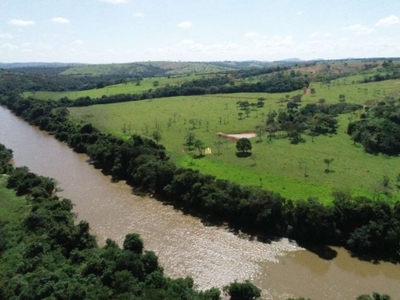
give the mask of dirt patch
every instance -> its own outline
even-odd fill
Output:
[[[256,133],[252,132],[241,133],[237,134],[227,134],[222,132],[218,132],[217,135],[221,137],[225,138],[231,141],[236,141],[242,138],[249,138],[247,139],[253,138],[257,136]]]

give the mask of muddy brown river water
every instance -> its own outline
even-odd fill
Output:
[[[285,239],[270,243],[264,243],[234,234],[225,228],[204,226],[198,219],[182,213],[151,198],[135,196],[124,182],[112,183],[109,178],[88,164],[86,155],[75,153],[64,144],[57,141],[51,136],[29,125],[4,108],[0,107],[0,142],[14,151],[14,165],[19,166],[26,165],[35,173],[56,179],[61,189],[60,195],[73,201],[78,218],[87,220],[90,224],[92,232],[97,236],[100,246],[109,237],[121,244],[126,234],[132,232],[140,233],[147,249],[155,252],[167,275],[173,277],[192,276],[197,288],[204,289],[214,286],[220,287],[233,281],[249,279],[261,288],[265,299],[284,299],[288,297],[309,297],[313,299],[354,299],[358,295],[375,291],[390,294],[393,299],[400,299],[400,265],[385,263],[374,264],[353,258],[343,248],[332,248],[339,254],[332,260],[325,260]]]

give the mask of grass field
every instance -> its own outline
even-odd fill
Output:
[[[8,221],[12,219],[16,215],[20,213],[22,208],[25,204],[25,199],[16,196],[14,191],[6,188],[6,179],[4,175],[0,175],[0,221]]]
[[[155,89],[161,87],[163,87],[168,84],[171,85],[179,85],[186,81],[192,80],[198,78],[200,78],[204,75],[185,75],[187,76],[165,77],[145,78],[140,81],[140,85],[137,85],[137,82],[132,82],[124,83],[108,86],[103,88],[80,91],[55,92],[48,91],[24,92],[23,95],[26,98],[31,96],[38,99],[47,100],[57,100],[66,97],[72,100],[75,100],[81,97],[101,98],[104,95],[109,96],[121,94],[132,94],[141,93],[150,89]],[[154,82],[158,82],[157,86],[154,86]]]
[[[235,143],[219,138],[216,132],[237,133],[253,131],[256,126],[265,124],[265,116],[269,110],[286,109],[286,104],[279,101],[287,94],[244,93],[238,94],[179,97],[76,108],[71,108],[71,116],[77,121],[90,122],[104,132],[126,137],[135,133],[150,137],[157,127],[161,132],[162,138],[161,143],[166,146],[172,158],[181,166],[198,169],[203,172],[244,184],[255,185],[278,192],[291,199],[304,199],[313,195],[328,204],[331,200],[332,189],[342,188],[349,189],[356,195],[374,196],[374,190],[382,180],[383,176],[388,176],[391,180],[392,194],[394,198],[400,196],[400,192],[395,186],[395,181],[399,171],[400,158],[380,155],[375,156],[364,153],[362,147],[353,143],[345,132],[351,115],[339,115],[338,135],[316,137],[314,144],[309,136],[303,135],[305,142],[292,146],[287,139],[274,139],[270,142],[265,134],[261,142],[257,143],[258,138],[252,138],[252,156],[245,158],[236,157]],[[303,104],[317,102],[319,98],[325,98],[327,103],[337,103],[339,94],[346,94],[346,102],[363,103],[381,99],[391,94],[399,96],[400,92],[400,81],[390,81],[356,85],[342,84],[338,83],[330,87],[317,84],[315,96],[309,95],[303,96]],[[190,130],[212,150],[212,154],[199,159],[190,154],[198,154],[197,150],[188,151],[184,145],[186,135]],[[260,97],[267,98],[264,108],[252,111],[240,121],[236,101],[241,100],[255,102]],[[334,158],[331,166],[332,172],[325,173],[324,158]],[[223,143],[218,156],[215,142],[220,139]],[[294,95],[304,92],[296,91],[289,94]],[[125,127],[126,134],[122,134]]]

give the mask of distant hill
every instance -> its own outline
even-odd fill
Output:
[[[276,61],[277,62],[302,62],[304,61],[298,58],[286,58],[288,59],[284,59]]]
[[[47,67],[51,68],[56,67],[69,67],[73,66],[84,65],[85,64],[71,63],[63,63],[53,62],[49,63],[35,62],[17,62],[13,63],[0,63],[0,68],[5,69],[23,68],[36,67],[41,67],[39,68]]]
[[[128,77],[147,77],[171,75],[196,74],[206,74],[227,71],[235,69],[230,66],[216,63],[192,62],[153,61],[147,62],[139,62],[131,63],[111,64],[85,65],[72,67],[62,73],[64,75],[76,75],[97,76],[101,74],[104,75],[122,75]]]

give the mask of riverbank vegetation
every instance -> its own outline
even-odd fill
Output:
[[[172,279],[164,276],[162,267],[159,266],[157,257],[152,251],[145,251],[143,243],[139,235],[134,233],[126,235],[122,248],[111,239],[107,239],[105,247],[99,248],[94,237],[89,232],[89,223],[82,221],[75,225],[75,216],[72,212],[73,203],[69,200],[57,197],[54,192],[56,187],[54,180],[31,173],[26,167],[14,168],[10,165],[11,152],[0,143],[0,168],[8,174],[1,174],[0,183],[0,260],[0,299],[42,299],[46,298],[63,299],[69,298],[78,299],[182,299],[217,300],[221,299],[221,291],[216,288],[204,291],[195,291],[192,278]],[[235,281],[223,288],[224,295],[232,300],[243,300],[258,299],[261,295],[261,290],[248,281],[241,283]],[[368,295],[360,295],[357,299],[391,299],[388,295],[374,293],[372,298]],[[287,300],[301,300],[305,298],[291,298]]]
[[[372,199],[360,196],[353,196],[345,190],[334,191],[334,199],[330,205],[324,205],[315,198],[293,201],[278,194],[259,187],[243,186],[210,175],[206,175],[192,169],[178,167],[170,161],[164,147],[152,140],[136,135],[127,140],[102,133],[90,124],[77,125],[68,120],[68,110],[57,106],[56,102],[47,102],[30,99],[24,99],[18,96],[4,96],[1,102],[29,122],[51,132],[57,139],[67,142],[75,151],[88,153],[95,166],[112,175],[115,180],[126,180],[135,187],[143,192],[154,194],[160,200],[172,204],[176,207],[215,222],[224,222],[236,228],[264,236],[286,236],[303,243],[343,245],[359,256],[372,256],[388,259],[398,260],[400,256],[398,240],[400,240],[400,201],[390,203],[381,199]]]
[[[205,291],[195,291],[192,278],[172,279],[165,277],[155,254],[150,251],[144,251],[144,245],[139,235],[133,233],[127,235],[121,248],[109,238],[103,248],[98,247],[94,236],[89,233],[89,224],[83,220],[74,225],[75,217],[71,211],[73,206],[71,200],[58,198],[54,193],[56,183],[51,179],[33,174],[25,167],[13,169],[9,167],[8,160],[0,156],[0,166],[8,170],[7,187],[25,198],[18,197],[10,190],[6,193],[4,187],[0,185],[0,205],[1,209],[0,225],[0,299],[181,299],[220,299],[221,292],[215,288]],[[226,294],[235,299],[235,295],[251,289],[253,295],[259,295],[259,290],[250,283],[235,283],[236,290],[228,286]],[[15,208],[9,204],[18,200],[18,214],[14,213]],[[253,299],[246,293],[247,297],[240,299]],[[2,152],[4,147],[0,144]]]

